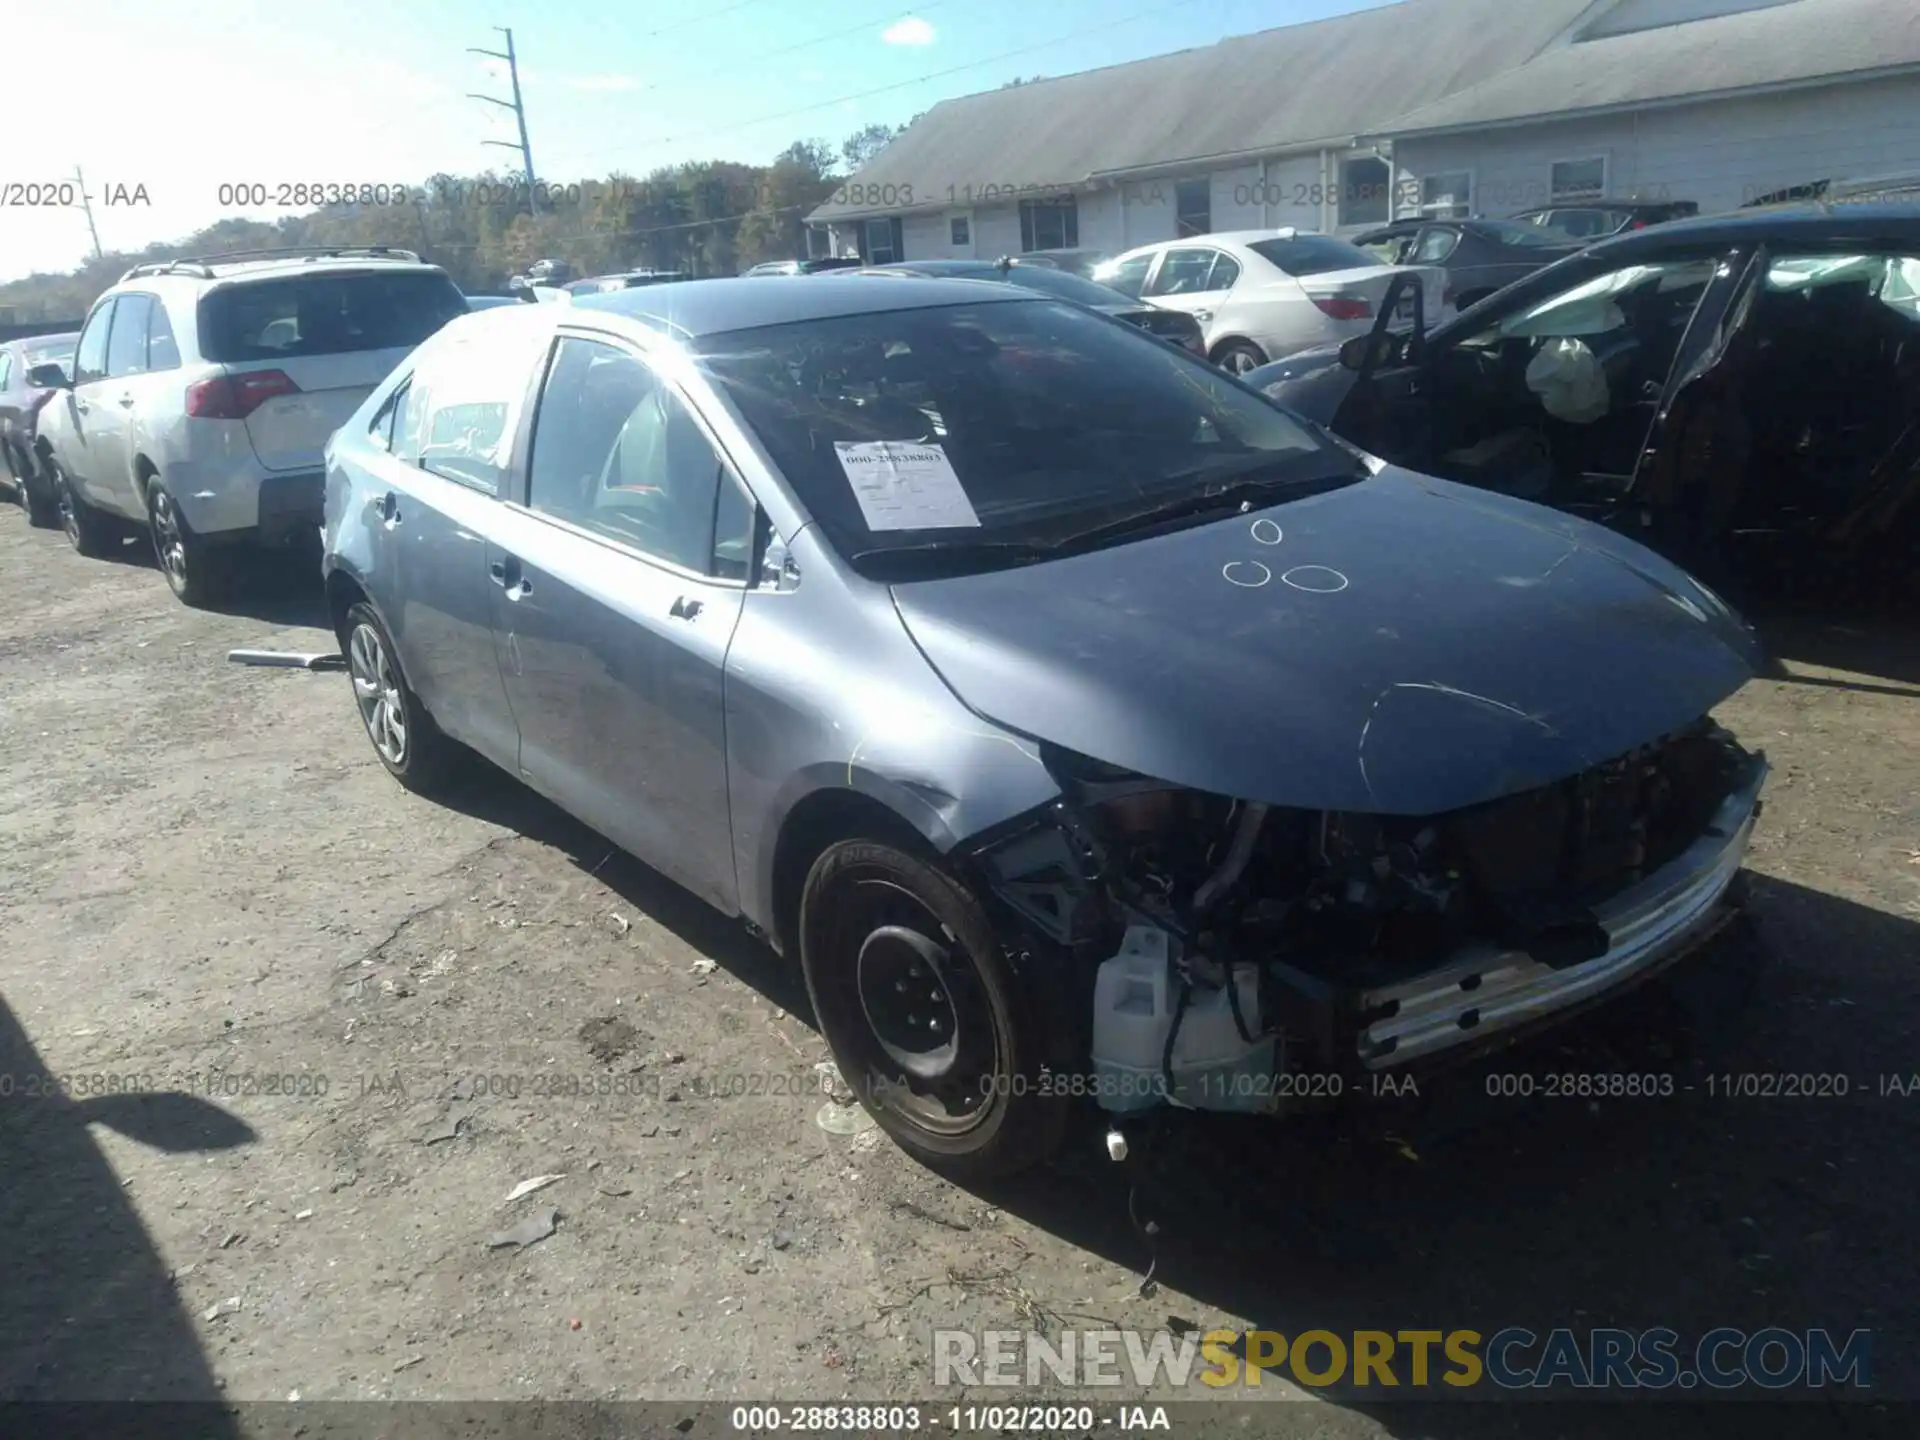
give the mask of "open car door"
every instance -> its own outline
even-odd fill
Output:
[[[1682,551],[1716,543],[1730,519],[1743,480],[1751,443],[1742,390],[1760,341],[1753,314],[1771,265],[1770,249],[1764,245],[1728,259],[1691,320],[1652,414],[1641,453],[1609,519],[1622,528],[1649,530],[1680,545]]]
[[[1418,271],[1406,270],[1391,277],[1371,333],[1342,347],[1342,363],[1357,371],[1357,378],[1331,427],[1363,449],[1393,463],[1421,469],[1429,468],[1434,430],[1425,380],[1427,346],[1424,284]],[[1395,321],[1411,318],[1411,330],[1394,330]]]

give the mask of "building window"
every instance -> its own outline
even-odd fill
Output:
[[[1211,230],[1211,184],[1208,178],[1178,182],[1175,188],[1176,214],[1176,238],[1208,234]]]
[[[831,232],[825,225],[809,224],[805,229],[807,258],[816,258],[833,255],[833,249]]]
[[[1343,161],[1338,214],[1342,226],[1385,224],[1391,217],[1391,172],[1387,162],[1375,156]]]
[[[902,238],[902,223],[899,217],[869,219],[865,223],[861,258],[869,265],[891,264],[905,259]]]
[[[1420,208],[1423,215],[1435,218],[1470,218],[1472,206],[1472,176],[1470,171],[1440,173],[1423,177],[1421,181]]]
[[[1561,202],[1600,199],[1605,195],[1607,180],[1607,159],[1603,156],[1583,159],[1553,162],[1550,174],[1550,192],[1552,202]]]
[[[949,219],[950,243],[953,247],[967,247],[971,246],[970,231],[970,219],[965,216],[956,216]]]
[[[1020,211],[1022,246],[1023,252],[1078,247],[1077,202],[1071,195],[1057,200],[1030,200],[1021,202]]]

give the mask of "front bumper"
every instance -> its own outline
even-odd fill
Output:
[[[1483,1048],[1489,1038],[1534,1026],[1560,1012],[1581,1007],[1646,978],[1685,956],[1713,935],[1728,918],[1727,893],[1740,870],[1758,813],[1768,765],[1755,755],[1748,772],[1699,837],[1681,856],[1595,909],[1612,942],[1604,955],[1557,970],[1525,954],[1484,946],[1463,951],[1432,972],[1362,993],[1359,998],[1358,1063],[1372,1072],[1452,1057],[1454,1053]]]

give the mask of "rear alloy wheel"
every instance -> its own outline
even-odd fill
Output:
[[[192,533],[169,494],[157,483],[149,483],[147,498],[150,530],[156,559],[174,595],[187,605],[198,608],[210,603],[224,588],[230,572],[225,562],[229,559]]]
[[[1258,367],[1268,363],[1267,356],[1257,345],[1245,340],[1233,340],[1224,343],[1214,353],[1213,360],[1216,365],[1235,375],[1243,375]]]
[[[113,553],[123,538],[119,529],[107,515],[88,504],[78,495],[65,471],[55,462],[49,461],[48,466],[59,522],[75,551],[88,558],[103,558]]]
[[[352,605],[347,614],[347,657],[350,681],[362,723],[384,767],[408,788],[424,794],[442,783],[455,766],[460,752],[438,729],[407,682],[388,633],[371,606],[363,602]]]
[[[1065,1084],[1047,1085],[1049,1034],[1041,1001],[1016,975],[977,900],[935,865],[888,845],[858,839],[834,844],[816,860],[804,887],[800,916],[802,966],[815,1014],[841,1073],[882,1128],[915,1159],[953,1176],[977,1179],[1016,1172],[1046,1160],[1061,1143],[1069,1111]]]

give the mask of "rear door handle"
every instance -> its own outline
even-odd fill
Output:
[[[520,562],[514,556],[490,562],[489,571],[492,581],[503,588],[508,599],[516,601],[530,594],[533,588],[524,575]]]
[[[702,609],[702,602],[698,599],[681,596],[676,599],[669,612],[671,617],[687,620],[694,620]]]

